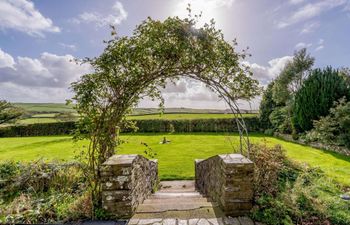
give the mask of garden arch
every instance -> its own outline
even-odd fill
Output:
[[[80,80],[72,84],[72,88],[75,93],[76,109],[80,116],[76,137],[88,138],[90,142],[87,153],[93,187],[98,193],[100,176],[99,171],[101,164],[114,154],[116,148],[120,142],[118,136],[120,129],[131,126],[131,122],[126,120],[126,116],[135,105],[145,96],[160,100],[162,106],[164,102],[160,92],[160,87],[164,88],[167,82],[173,82],[182,77],[187,77],[202,82],[227,103],[235,117],[240,136],[240,151],[245,155],[249,155],[249,143],[248,132],[237,104],[237,99],[250,99],[258,94],[258,82],[252,78],[250,70],[243,62],[247,54],[245,50],[241,52],[236,51],[237,44],[235,40],[230,44],[225,40],[221,31],[216,29],[214,21],[200,28],[196,28],[196,20],[191,18],[181,19],[176,17],[168,18],[162,22],[149,18],[138,25],[131,36],[125,37],[119,37],[112,26],[112,39],[106,42],[107,46],[102,54],[95,58],[88,58],[83,61],[88,63],[93,67],[94,73],[83,75]]]

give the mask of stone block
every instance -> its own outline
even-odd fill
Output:
[[[219,203],[226,215],[243,215],[252,208],[251,204],[253,197],[253,179],[254,165],[250,160],[239,154],[229,154],[225,155],[219,155],[211,157],[205,160],[195,160],[195,174],[196,182],[195,180],[196,187],[201,193],[211,198],[215,201]]]
[[[139,204],[143,202],[151,193],[158,183],[158,168],[156,160],[149,160],[142,156],[138,155],[114,155],[107,160],[102,166],[100,171],[102,178],[102,206],[109,212],[120,218],[130,218],[133,214]]]

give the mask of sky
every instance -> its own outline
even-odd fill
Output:
[[[119,36],[129,36],[138,24],[149,16],[154,19],[163,20],[170,16],[187,17],[186,7],[189,2],[194,14],[202,13],[200,25],[215,19],[217,28],[222,30],[227,41],[237,39],[240,50],[249,47],[249,53],[253,55],[244,62],[250,65],[255,78],[264,86],[276,77],[297,50],[306,47],[309,53],[316,58],[315,67],[324,67],[330,65],[334,67],[350,67],[350,0],[188,0],[76,0],[58,0],[54,1],[36,0],[0,0],[0,98],[13,102],[63,102],[74,95],[69,88],[71,82],[78,80],[81,75],[88,73],[92,69],[87,65],[77,65],[71,61],[75,58],[94,57],[102,53],[105,45],[102,41],[110,38],[110,25],[115,25]],[[202,84],[189,79],[181,79],[175,84],[170,84],[162,91],[166,107],[217,108],[227,108],[224,102]],[[241,108],[258,109],[259,97],[249,102],[239,102]],[[139,107],[156,107],[158,104],[146,99],[140,102]]]

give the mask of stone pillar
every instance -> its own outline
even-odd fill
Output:
[[[252,207],[253,193],[253,185],[254,165],[252,161],[239,154],[228,154],[224,155],[220,155],[214,156],[205,160],[195,160],[195,166],[196,188],[200,192],[218,203],[221,208],[226,215],[235,216],[240,216],[249,212]]]
[[[117,218],[130,218],[136,210],[137,206],[143,202],[157,187],[158,183],[158,165],[157,160],[149,160],[140,155],[132,154],[134,155],[115,155],[108,159],[101,167],[102,189],[102,205],[104,209],[113,214]]]

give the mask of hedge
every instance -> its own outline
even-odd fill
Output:
[[[18,125],[3,127],[0,128],[0,137],[4,137],[29,136],[38,136],[59,135],[66,135],[71,134],[71,133],[75,128],[75,122],[57,122],[53,123],[40,123],[24,125]]]
[[[238,130],[234,119],[223,118],[225,119],[200,119],[178,120],[136,120],[136,124],[138,128],[138,132],[144,133],[149,132],[169,132],[173,130],[178,133],[191,132],[237,132]],[[75,127],[75,122],[59,122],[55,123],[42,123],[26,125],[19,125],[4,127],[0,128],[0,137],[30,136],[64,135],[71,134]],[[249,131],[250,132],[262,131],[258,117],[250,117],[244,119]],[[125,129],[124,133],[132,132],[131,130]]]

